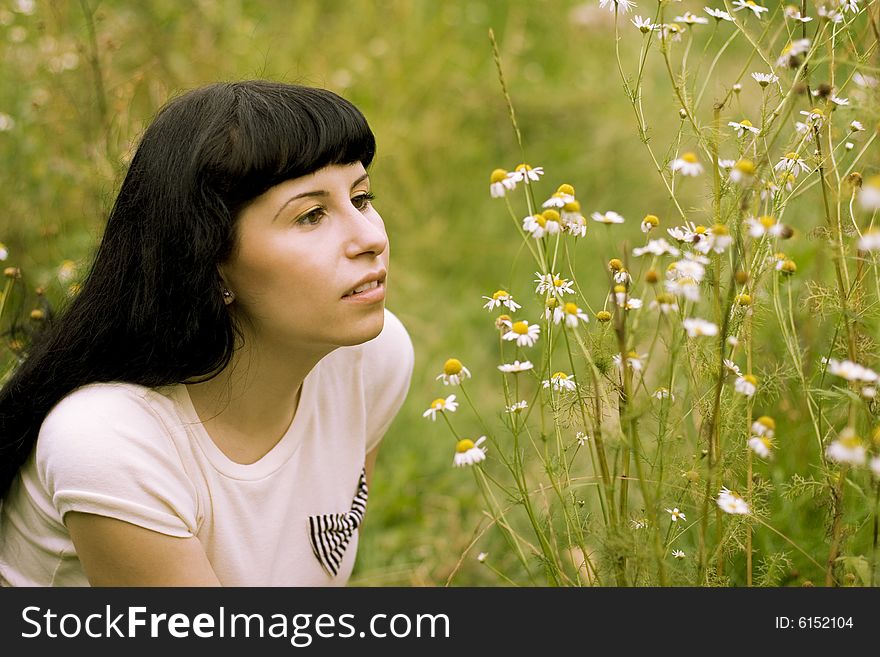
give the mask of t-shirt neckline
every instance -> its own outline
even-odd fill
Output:
[[[185,420],[191,428],[200,449],[215,469],[230,478],[244,480],[257,480],[272,474],[294,455],[302,443],[304,435],[301,429],[307,422],[313,405],[313,380],[317,366],[307,374],[303,381],[296,412],[291,423],[283,436],[267,453],[258,460],[250,464],[237,463],[224,454],[209,435],[194,407],[186,384],[178,384],[176,397]]]

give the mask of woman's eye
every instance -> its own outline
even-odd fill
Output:
[[[324,209],[319,207],[314,209],[299,217],[295,223],[299,225],[316,225],[321,221],[325,214]]]
[[[371,192],[367,192],[356,195],[351,201],[355,208],[362,211],[368,208],[375,197]]]

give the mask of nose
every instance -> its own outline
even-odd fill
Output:
[[[346,223],[349,227],[349,233],[346,248],[346,256],[355,257],[364,253],[371,253],[377,256],[383,253],[388,248],[388,240],[383,221],[380,215],[371,207],[366,213],[353,208],[349,215],[351,220]]]

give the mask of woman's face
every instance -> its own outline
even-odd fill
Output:
[[[329,351],[338,346],[359,344],[377,336],[383,328],[386,279],[389,261],[389,244],[382,219],[372,205],[369,179],[362,163],[349,165],[331,165],[305,176],[283,182],[253,200],[239,215],[237,226],[237,244],[232,257],[220,267],[225,284],[235,295],[231,309],[245,318],[249,337],[264,345],[285,350]],[[378,287],[356,295],[348,294],[365,280],[378,281]]]

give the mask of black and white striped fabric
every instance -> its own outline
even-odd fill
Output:
[[[341,565],[344,553],[353,535],[363,520],[368,496],[368,491],[365,474],[365,469],[362,469],[354,499],[351,508],[347,513],[318,515],[309,517],[309,537],[313,552],[325,570],[332,576],[336,576]]]

